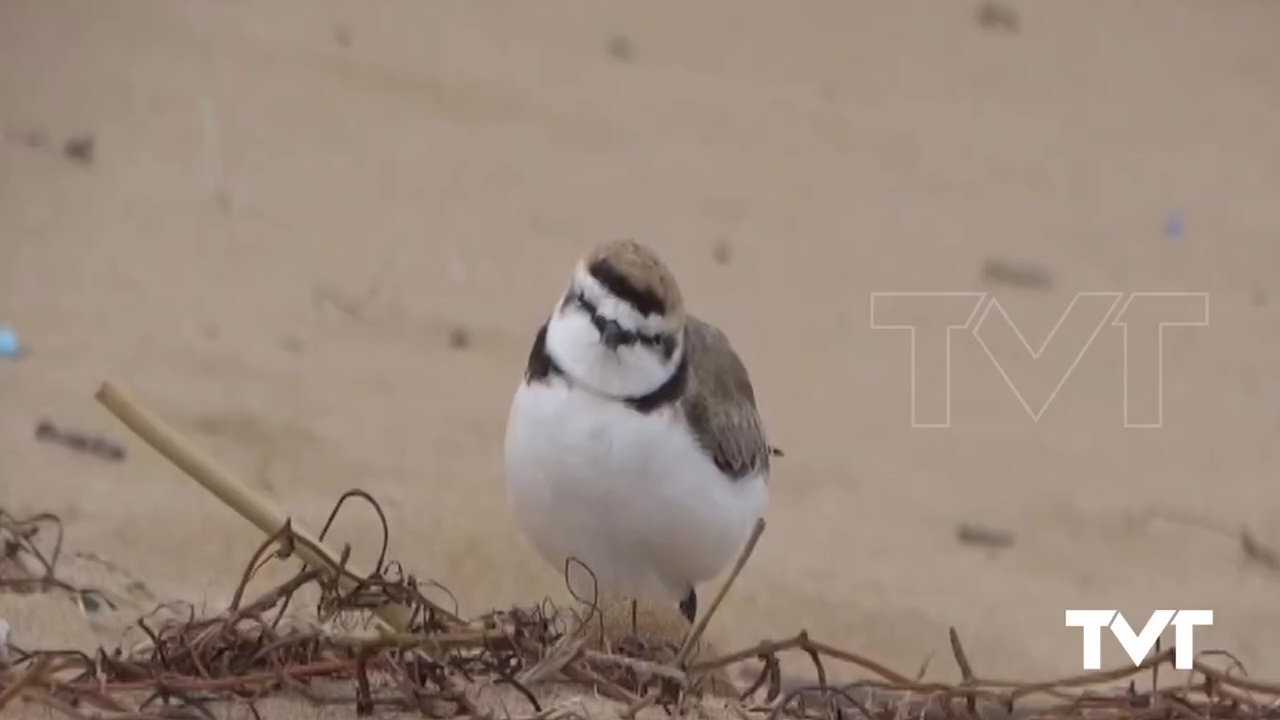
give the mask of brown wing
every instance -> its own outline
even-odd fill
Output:
[[[688,385],[680,401],[683,410],[695,435],[719,468],[733,479],[741,479],[755,472],[769,470],[770,455],[781,454],[769,445],[756,407],[754,393],[746,368],[730,344],[726,335],[717,328],[690,315],[685,328],[685,351],[689,369]]]

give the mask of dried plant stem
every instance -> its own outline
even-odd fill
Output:
[[[936,683],[925,683],[917,682],[878,663],[853,652],[845,651],[809,638],[807,633],[802,632],[785,640],[763,641],[752,647],[701,663],[695,664],[687,669],[692,673],[704,673],[753,658],[770,655],[789,650],[813,651],[825,656],[868,670],[898,687],[923,692],[933,692],[945,689],[949,686]]]
[[[290,518],[250,489],[230,472],[202,453],[164,420],[144,408],[123,389],[110,382],[104,382],[94,396],[97,400],[144,441],[186,474],[268,536],[275,536]],[[342,566],[339,556],[294,523],[291,535],[298,541],[294,550],[306,563],[336,569]],[[411,622],[412,609],[399,603],[386,603],[374,609],[375,615],[395,632],[403,632]],[[347,575],[364,576],[349,566],[340,579],[349,588],[355,586],[357,580]]]
[[[758,518],[749,537],[725,581],[720,587],[706,611],[696,622],[684,642],[672,665],[683,673],[689,657],[700,638],[705,632],[707,626],[751,556],[766,526],[765,519]],[[654,692],[635,700],[621,713],[621,717],[626,720],[633,717],[657,701],[658,693]]]
[[[590,649],[582,651],[584,657],[596,664],[607,665],[613,665],[630,669],[638,673],[662,677],[674,681],[683,687],[688,685],[688,679],[685,673],[668,665],[624,656],[604,653]]]
[[[685,640],[674,663],[678,667],[683,667],[696,644],[704,633],[710,621],[748,561],[765,529],[766,525],[764,518],[758,518],[752,531],[729,575],[719,589],[706,611],[698,620]]]
[[[922,718],[1064,720],[1280,720],[1280,683],[1248,679],[1241,661],[1223,650],[1201,651],[1197,658],[1226,657],[1231,666],[1220,670],[1197,659],[1190,677],[1161,686],[1156,670],[1175,661],[1174,649],[1159,650],[1140,664],[1042,682],[982,679],[974,670],[954,628],[951,632],[952,649],[964,680],[958,684],[914,681],[862,656],[814,640],[804,631],[786,640],[765,642],[709,661],[678,665],[663,645],[655,655],[612,655],[583,648],[583,638],[564,632],[557,609],[541,606],[486,613],[468,623],[416,622],[411,632],[375,634],[325,625],[278,623],[293,594],[308,584],[320,593],[320,604],[337,612],[366,609],[374,602],[412,597],[415,618],[432,612],[416,590],[416,582],[397,573],[366,580],[355,593],[340,589],[346,575],[321,565],[309,565],[288,582],[246,601],[243,587],[267,562],[285,560],[298,540],[287,523],[251,556],[231,605],[212,617],[154,618],[152,612],[135,623],[151,642],[93,656],[74,650],[17,650],[14,661],[0,672],[0,709],[21,702],[80,720],[157,720],[174,717],[210,717],[209,702],[243,702],[252,710],[254,699],[289,690],[316,704],[355,704],[358,715],[384,707],[439,717],[494,718],[477,699],[497,683],[514,687],[536,714],[523,720],[573,720],[562,708],[544,708],[529,686],[558,672],[574,684],[619,702],[624,718],[661,702],[668,712],[685,716],[687,702],[706,695],[702,681],[719,669],[753,658],[766,665],[744,699],[768,684],[764,705],[728,706],[742,720],[814,720]],[[787,651],[807,654],[817,670],[817,687],[783,688],[779,655]],[[36,557],[45,557],[35,541],[41,524],[15,521],[0,507],[0,535]],[[879,676],[840,687],[830,684],[826,660],[847,662]],[[337,682],[349,689],[336,695],[319,688]],[[1138,690],[1137,677],[1150,672],[1150,690]],[[52,576],[57,552],[52,553],[43,573]],[[1124,680],[1128,686],[1102,686]]]
[[[0,710],[2,710],[28,686],[41,679],[53,659],[46,656],[39,659],[34,667],[21,676],[9,686],[0,691]]]

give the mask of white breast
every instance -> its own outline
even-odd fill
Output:
[[[764,474],[733,481],[722,474],[702,451],[685,426],[683,416],[673,409],[643,415],[613,401],[556,380],[519,386],[511,408],[505,446],[506,475],[509,497],[518,523],[541,555],[562,573],[567,558],[574,557],[592,569],[600,591],[678,603],[693,586],[714,577],[735,557],[756,519],[763,514],[769,498]],[[575,594],[590,599],[591,586],[585,575],[570,574]]]

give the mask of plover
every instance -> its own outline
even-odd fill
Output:
[[[721,330],[685,311],[680,289],[669,269],[652,250],[632,240],[614,240],[599,245],[576,262],[568,288],[538,332],[511,406],[505,441],[505,473],[509,499],[518,524],[539,554],[562,572],[567,571],[571,592],[586,600],[595,592],[676,604],[691,622],[697,613],[696,585],[714,577],[730,563],[767,506],[771,456],[782,454],[767,441],[747,369]]]

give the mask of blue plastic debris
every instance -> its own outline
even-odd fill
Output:
[[[21,343],[19,338],[15,331],[8,327],[0,325],[0,357],[5,358],[16,358],[21,352]]]
[[[1183,219],[1178,214],[1174,214],[1167,217],[1164,224],[1164,233],[1167,239],[1172,240],[1181,240],[1185,233],[1185,225]]]

